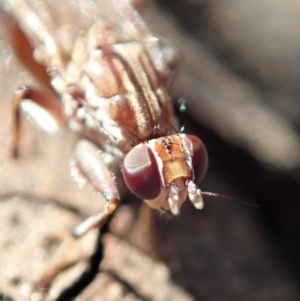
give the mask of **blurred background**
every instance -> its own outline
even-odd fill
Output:
[[[207,176],[200,185],[201,190],[228,196],[234,199],[219,197],[205,197],[205,209],[197,212],[190,204],[185,204],[180,217],[169,220],[154,212],[149,212],[129,193],[110,226],[111,237],[105,240],[108,246],[119,243],[121,251],[123,240],[129,244],[128,258],[133,261],[137,256],[134,250],[140,250],[144,257],[138,258],[142,263],[135,277],[123,276],[122,271],[134,268],[125,261],[118,263],[114,278],[107,281],[123,287],[123,294],[129,290],[128,300],[263,300],[299,300],[300,260],[300,91],[300,4],[298,0],[267,0],[263,1],[223,0],[159,0],[147,2],[141,11],[151,30],[163,38],[164,43],[174,45],[180,50],[181,58],[177,76],[171,88],[171,92],[181,125],[185,127],[185,132],[195,134],[203,140],[207,147],[210,162]],[[2,199],[1,206],[8,206],[6,200],[18,198],[46,200],[50,203],[67,203],[63,210],[69,212],[72,205],[83,217],[94,210],[95,205],[86,206],[88,197],[93,204],[98,202],[97,197],[90,191],[77,188],[68,175],[68,164],[75,138],[65,129],[54,135],[45,135],[28,121],[25,121],[22,139],[24,156],[19,163],[13,162],[9,156],[10,114],[11,95],[17,85],[36,83],[20,66],[3,39],[1,43],[1,142],[2,146],[0,184]],[[110,287],[102,283],[91,292],[85,289],[75,300],[98,300],[99,292],[104,294]],[[166,266],[169,275],[165,281],[157,282],[154,270],[146,264],[147,260],[151,261],[153,269],[157,261]],[[184,114],[179,112],[178,99],[186,99],[187,110]],[[1,256],[7,265],[7,251],[2,243]],[[9,285],[0,288],[4,292],[15,295]],[[9,209],[2,209],[3,221],[8,215]],[[105,300],[121,300],[116,297],[108,294]],[[8,281],[5,274],[1,282]],[[149,291],[143,286],[145,282],[149,287]],[[7,235],[12,235],[8,226]],[[27,210],[35,212],[35,207]]]
[[[281,1],[204,0],[176,1],[159,0],[160,9],[169,14],[176,25],[171,30],[166,24],[164,29],[173,33],[163,35],[172,40],[181,51],[184,60],[172,90],[175,99],[183,97],[187,100],[188,112],[192,120],[190,124],[185,121],[187,132],[196,131],[206,144],[210,158],[210,164],[208,176],[201,185],[202,189],[228,195],[258,205],[254,208],[244,205],[243,211],[251,211],[251,224],[248,229],[240,225],[241,213],[234,215],[229,210],[221,216],[232,224],[232,232],[226,243],[237,249],[232,257],[247,257],[249,252],[256,261],[256,271],[248,270],[248,276],[253,283],[259,279],[261,291],[255,284],[251,293],[257,292],[256,298],[249,296],[222,296],[221,300],[282,300],[275,291],[285,286],[284,281],[279,281],[281,272],[262,272],[269,264],[266,260],[258,261],[258,256],[252,255],[261,253],[264,244],[268,245],[269,251],[277,256],[277,264],[283,265],[295,282],[299,284],[300,268],[300,160],[299,136],[300,106],[300,2],[295,0]],[[207,198],[206,202],[208,209],[213,204],[214,208],[231,201]],[[240,251],[234,239],[240,238],[241,231],[249,241]],[[235,262],[239,280],[245,279],[247,268],[240,270],[241,266]],[[259,247],[259,242],[250,242],[258,228],[263,239]],[[218,234],[224,237],[229,229],[224,225]],[[267,283],[272,277],[274,281],[277,276],[278,284],[273,286]],[[214,272],[219,271],[217,263],[214,267]],[[222,269],[230,269],[223,262]],[[228,290],[229,285],[224,278],[224,284]],[[274,296],[267,297],[273,289]],[[211,219],[219,218],[212,213]],[[201,225],[198,229],[202,236]],[[224,252],[221,245],[219,251]],[[214,222],[221,224],[220,220]]]

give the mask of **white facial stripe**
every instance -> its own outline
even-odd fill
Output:
[[[153,153],[155,159],[157,163],[161,180],[162,186],[165,187],[166,187],[163,175],[163,162],[161,158],[157,152],[155,148],[155,145],[157,141],[157,139],[152,139],[147,142],[148,147],[150,148]]]

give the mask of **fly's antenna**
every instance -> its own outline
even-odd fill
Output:
[[[182,97],[181,96],[178,100],[178,109],[181,116],[183,116],[182,121],[183,119],[183,124],[180,128],[179,133],[183,133],[185,130],[185,122],[187,117],[186,112],[187,114],[187,108],[186,99]]]
[[[178,100],[179,110],[181,113],[186,113],[187,109],[186,100],[184,97],[180,97]]]
[[[232,200],[234,201],[241,202],[249,206],[257,208],[259,206],[256,204],[254,204],[241,200],[225,195],[220,194],[211,192],[205,192],[201,191],[201,195],[203,196],[216,197],[220,197],[224,199]]]

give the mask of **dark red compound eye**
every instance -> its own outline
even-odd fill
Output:
[[[206,148],[204,144],[198,137],[191,135],[186,135],[185,139],[187,139],[187,144],[191,144],[192,162],[192,163],[194,170],[196,181],[199,182],[203,179],[206,173],[208,165],[208,156]]]
[[[159,169],[153,153],[150,148],[145,145],[134,148],[127,154],[123,162],[122,170],[125,182],[126,182],[127,186],[134,194],[143,199],[150,200],[155,199],[160,193],[161,185]]]

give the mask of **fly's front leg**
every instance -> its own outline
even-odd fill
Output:
[[[71,235],[66,236],[58,248],[55,252],[54,256],[51,257],[51,260],[48,266],[44,271],[38,281],[34,282],[30,282],[22,284],[21,289],[22,295],[28,298],[33,301],[41,301],[45,299],[48,300],[46,297],[50,290],[54,281],[59,274],[64,271],[81,262],[91,263],[90,260],[95,252],[95,244],[99,245],[98,244],[98,236],[99,234],[97,229],[94,229],[94,231],[90,231],[87,235],[79,239],[70,234]],[[85,271],[89,270],[91,266],[88,265]]]
[[[56,94],[50,90],[38,90],[40,89],[25,86],[21,86],[20,88],[16,90],[13,99],[13,130],[12,147],[13,155],[16,159],[19,155],[19,143],[20,139],[21,119],[21,104],[23,100],[27,99],[31,100],[45,109],[51,113],[55,118],[59,124],[64,124],[66,120],[62,109],[60,101]]]
[[[106,200],[103,210],[89,217],[74,229],[73,234],[76,237],[80,237],[93,228],[101,226],[105,221],[115,210],[120,202],[120,198],[116,181],[113,176],[112,173],[108,167],[111,156],[106,153],[101,151],[98,147],[88,140],[80,140],[75,149],[75,161],[76,167],[81,175],[85,177],[95,190],[102,193]]]
[[[89,241],[98,232],[95,228],[100,227],[115,210],[119,203],[120,198],[116,183],[108,166],[114,163],[115,159],[113,155],[103,152],[98,147],[88,140],[80,140],[75,147],[75,167],[80,175],[84,177],[93,187],[97,191],[101,192],[107,200],[103,209],[99,212],[89,217],[73,230],[73,234],[66,237],[56,252],[50,266],[43,274],[38,282],[31,284],[25,284],[22,288],[23,294],[31,297],[32,300],[43,300],[50,288],[55,278],[63,271],[69,268],[79,262],[88,258],[92,254],[81,254],[79,246],[85,245],[85,240]]]

